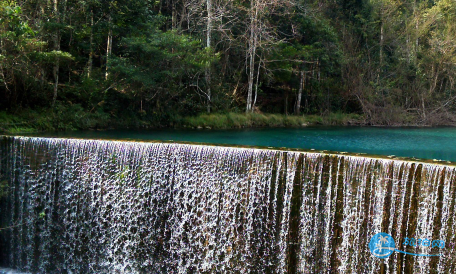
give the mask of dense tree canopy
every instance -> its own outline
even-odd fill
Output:
[[[454,122],[456,68],[456,0],[294,0],[290,1],[272,0],[161,0],[157,1],[139,0],[28,0],[22,1],[0,0],[0,109],[13,112],[29,109],[49,110],[58,114],[68,110],[117,117],[142,117],[165,125],[176,116],[194,115],[205,112],[245,111],[293,114],[326,113],[337,111],[363,113],[368,122],[376,124],[414,123],[431,124]]]

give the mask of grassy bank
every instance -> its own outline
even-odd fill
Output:
[[[184,127],[195,128],[220,129],[240,128],[263,127],[301,127],[311,125],[336,125],[361,124],[361,116],[356,114],[332,113],[326,116],[308,115],[299,116],[278,114],[265,114],[251,113],[247,114],[243,113],[229,113],[227,114],[204,114],[194,117],[186,117],[182,118],[179,124]]]
[[[353,114],[333,113],[325,116],[309,115],[297,116],[276,114],[240,113],[212,114],[203,114],[193,117],[173,117],[165,121],[159,121],[147,119],[147,117],[135,116],[118,118],[103,112],[90,113],[76,106],[72,108],[57,108],[53,110],[43,110],[39,111],[31,110],[21,110],[19,114],[0,112],[0,132],[12,134],[41,132],[48,131],[59,131],[115,128],[119,129],[134,128],[132,129],[165,128],[224,129],[264,127],[301,127],[311,125],[337,125],[360,124],[362,120],[360,115]]]
[[[94,128],[107,128],[110,124],[111,119],[107,113],[89,113],[76,106],[76,107],[67,109],[63,108],[56,108],[53,110],[48,109],[36,110],[24,109],[17,113],[8,113],[4,111],[0,112],[0,132],[13,134],[20,133],[29,133],[49,131],[57,131],[78,130]]]

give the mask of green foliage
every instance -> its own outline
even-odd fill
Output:
[[[157,112],[172,113],[194,112],[195,110],[181,108],[186,106],[193,107],[192,105],[186,105],[186,101],[192,101],[197,94],[193,91],[193,97],[187,93],[196,87],[206,67],[217,60],[217,55],[211,50],[202,48],[201,41],[173,30],[162,31],[162,16],[152,17],[150,25],[143,26],[144,32],[135,33],[122,39],[120,44],[123,49],[121,54],[113,58],[112,70],[115,74],[117,79],[123,79],[117,87],[133,97],[141,98],[142,104],[150,106],[152,104],[156,106],[156,111],[149,113],[143,110],[138,112],[142,115],[148,115],[151,119],[162,120],[170,120],[170,118],[157,115]]]
[[[246,94],[252,81],[257,94],[255,109],[264,112],[289,114],[295,109],[300,84],[303,79],[301,110],[308,115],[317,114],[325,117],[315,119],[315,123],[348,123],[345,115],[332,113],[361,113],[366,123],[381,124],[433,124],[444,116],[447,124],[456,121],[456,69],[456,49],[453,43],[456,39],[456,2],[451,0],[413,1],[405,5],[401,1],[385,0],[356,0],[316,1],[267,2],[253,22],[250,17],[257,1],[213,2],[218,16],[212,21],[211,46],[206,46],[208,27],[205,7],[194,1],[112,1],[98,0],[84,1],[74,0],[49,2],[0,0],[0,113],[1,129],[13,132],[36,130],[68,130],[88,128],[125,127],[141,128],[185,125],[195,127],[294,126],[300,126],[300,118],[255,114],[251,117],[235,114],[246,106]],[[257,38],[253,63],[254,78],[250,78],[249,57],[252,49],[251,30]],[[211,111],[230,114],[225,115],[205,116],[209,88]],[[54,91],[58,95],[54,103]]]
[[[8,182],[7,180],[0,180],[0,199],[8,197],[9,193],[9,189]],[[1,175],[0,178],[1,179],[2,179]]]
[[[79,105],[65,105],[59,104],[52,110],[47,109],[37,110],[23,110],[20,116],[9,114],[5,112],[0,112],[0,129],[9,133],[30,133],[42,131],[73,130],[105,128],[113,124],[109,115],[99,110],[99,111],[92,113],[87,112]]]
[[[75,58],[70,54],[71,53],[53,50],[52,51],[46,52],[34,52],[30,54],[34,59],[37,62],[52,64],[58,59],[61,61],[68,61],[66,62],[73,61]]]
[[[170,82],[171,79],[178,80],[184,72],[192,74],[199,72],[209,63],[213,61],[212,54],[208,53],[201,49],[200,41],[195,40],[188,36],[180,34],[174,31],[168,31],[164,32],[151,25],[146,35],[137,37],[127,37],[122,40],[122,44],[126,49],[124,52],[124,57],[118,57],[113,70],[120,73],[120,77],[127,77],[129,82],[135,82],[146,89],[157,85],[178,84]]]
[[[1,25],[8,30],[1,36],[5,38],[8,37],[18,37],[26,35],[30,36],[34,36],[35,34],[28,24],[28,22],[22,20],[21,15],[22,15],[22,11],[21,7],[17,6],[6,6],[7,2],[1,0],[0,5],[0,25]]]

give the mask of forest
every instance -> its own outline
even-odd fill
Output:
[[[122,127],[146,128],[153,127],[172,127],[185,125],[186,117],[202,117],[277,115],[294,117],[344,115],[355,115],[356,123],[366,125],[456,125],[456,1],[452,0],[151,0],[30,0],[20,1],[0,0],[0,128],[55,130]]]

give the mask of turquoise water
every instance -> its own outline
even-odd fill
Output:
[[[93,139],[123,139],[146,140],[177,141],[230,145],[239,145],[304,149],[326,150],[330,151],[356,153],[363,153],[388,156],[393,155],[400,157],[409,157],[421,159],[435,159],[456,162],[456,128],[388,128],[366,127],[306,127],[308,128],[290,129],[279,128],[271,129],[219,130],[144,130],[140,131],[126,130],[96,131],[82,131],[48,134],[44,136],[71,137]]]
[[[215,144],[294,148],[308,150],[312,149],[354,153],[364,153],[376,155],[394,155],[400,157],[412,157],[420,159],[436,159],[456,162],[456,128],[388,128],[366,127],[306,127],[308,128],[290,129],[279,128],[275,129],[222,130],[160,130],[136,131],[128,130],[68,132],[53,134],[47,134],[47,136],[107,139],[120,139],[178,141],[194,142]]]

